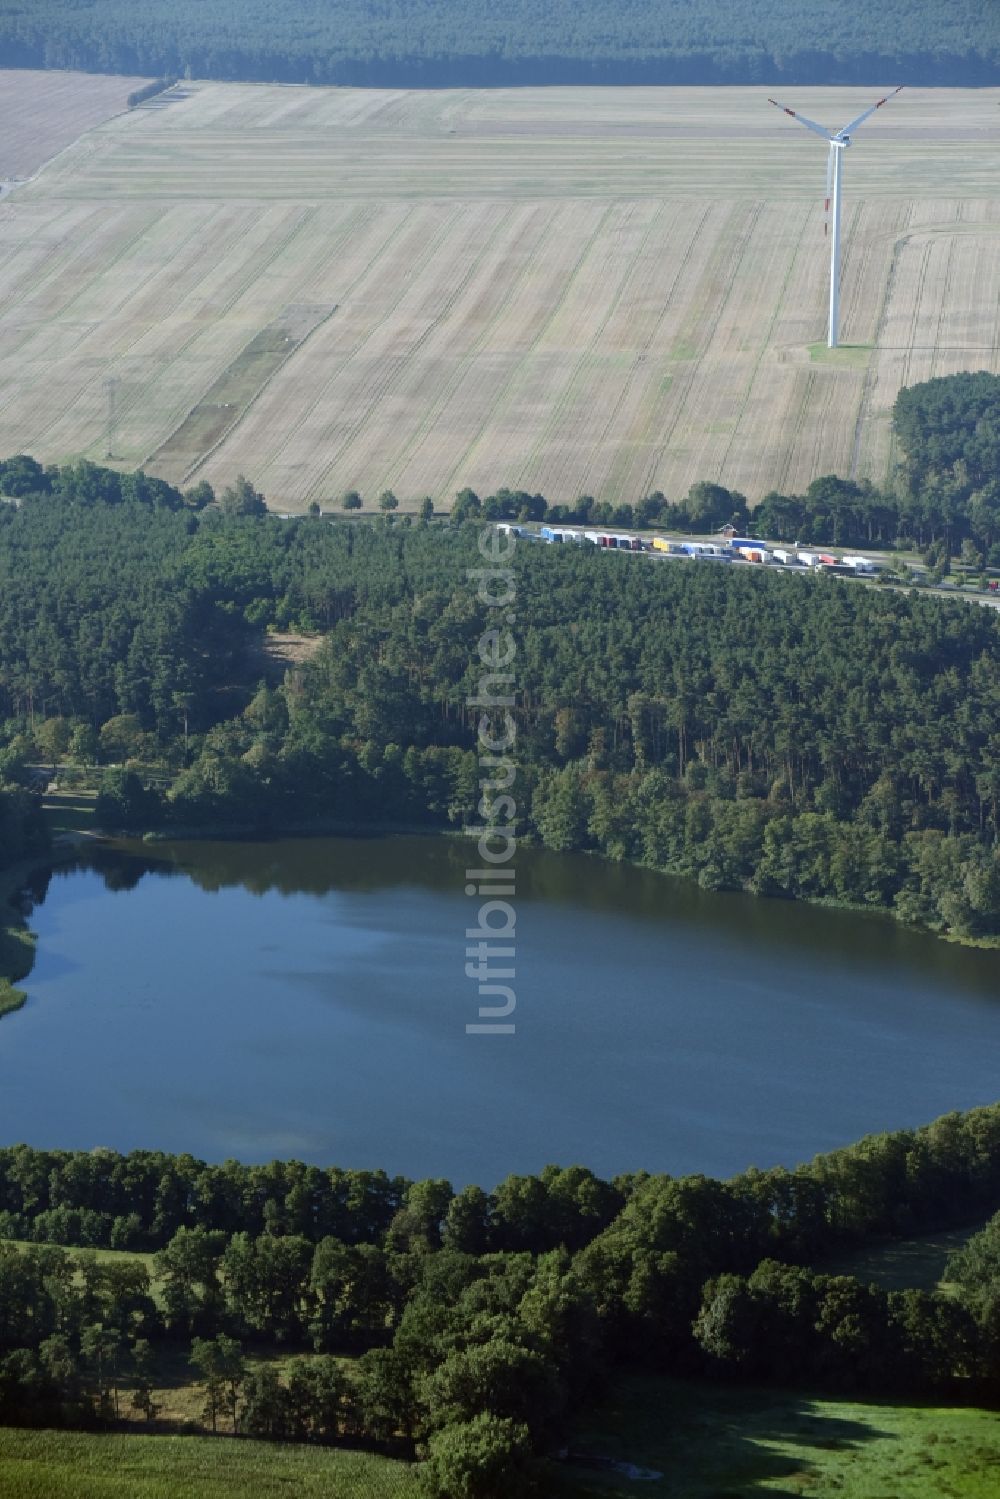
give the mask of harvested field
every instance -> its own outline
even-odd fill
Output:
[[[60,151],[75,142],[81,134],[125,109],[127,96],[148,80],[136,77],[105,76],[68,72],[39,72],[27,70],[0,70],[0,184],[29,177]]]
[[[995,179],[998,91],[905,92],[858,134],[845,173],[844,348],[831,358],[823,346],[828,271],[821,208],[825,171],[824,145],[775,112],[760,89],[578,89],[412,92],[194,83],[163,108],[138,110],[92,129],[0,209],[0,454],[26,449],[50,461],[80,454],[145,467],[176,482],[205,478],[219,486],[244,471],[281,511],[331,504],[353,487],[372,505],[387,486],[409,507],[427,493],[442,502],[459,488],[523,487],[562,501],[583,493],[629,501],[656,487],[675,497],[700,477],[721,481],[757,498],[772,487],[795,490],[825,471],[883,478],[893,462],[888,415],[900,384],[967,367],[1000,370],[1000,206]],[[789,102],[815,118],[840,124],[870,101],[869,91],[802,89]],[[109,445],[107,381],[116,381],[117,412]]]

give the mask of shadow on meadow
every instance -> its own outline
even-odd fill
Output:
[[[802,1494],[826,1492],[818,1487],[830,1455],[856,1453],[878,1441],[899,1442],[896,1434],[880,1427],[877,1407],[872,1407],[872,1422],[830,1413],[818,1401],[792,1393],[741,1389],[704,1383],[630,1377],[619,1382],[610,1398],[583,1421],[571,1446],[574,1456],[607,1458],[657,1471],[661,1478],[641,1482],[607,1472],[588,1471],[583,1464],[569,1463],[561,1468],[565,1495],[628,1493],[670,1495],[670,1499],[747,1499],[766,1492],[768,1499],[801,1499]]]

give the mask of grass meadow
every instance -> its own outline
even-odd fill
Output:
[[[1000,1485],[1000,1415],[984,1410],[808,1398],[797,1394],[647,1378],[621,1379],[611,1398],[583,1421],[574,1444],[575,1450],[634,1463],[663,1474],[659,1480],[640,1482],[584,1469],[568,1493],[598,1495],[631,1493],[682,1499],[800,1499],[986,1499],[992,1499]]]
[[[405,1465],[363,1453],[278,1445],[254,1441],[171,1436],[89,1435],[0,1428],[0,1491],[6,1499],[245,1499],[287,1499],[404,1499],[416,1492],[410,1471]]]

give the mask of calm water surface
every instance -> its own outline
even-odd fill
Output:
[[[686,882],[577,857],[521,850],[518,865],[517,1033],[512,1037],[467,1037],[464,1025],[476,1019],[476,986],[463,976],[465,932],[477,908],[463,893],[467,848],[457,840],[404,839],[172,845],[105,853],[81,868],[54,873],[30,919],[40,938],[26,1009],[0,1022],[0,1140],[55,1147],[154,1147],[216,1159],[285,1157],[491,1184],[510,1171],[535,1172],[549,1161],[586,1163],[602,1174],[641,1168],[729,1175],[749,1164],[793,1163],[872,1131],[911,1125],[1000,1097],[1000,958],[908,932],[886,919],[700,891]]]

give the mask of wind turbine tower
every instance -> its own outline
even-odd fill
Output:
[[[829,146],[825,216],[831,239],[831,258],[828,339],[828,347],[832,349],[838,347],[839,331],[841,237],[841,216],[843,161],[843,153],[852,143],[852,133],[867,119],[901,91],[901,85],[834,134],[822,126],[773,99],[767,101],[828,142]]]

